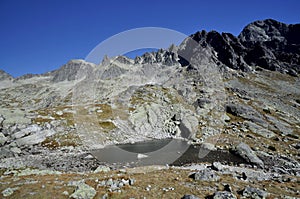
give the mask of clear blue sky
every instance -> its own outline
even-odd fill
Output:
[[[0,0],[0,68],[14,76],[19,76],[28,73],[42,73],[56,69],[71,59],[84,59],[93,48],[102,41],[115,34],[129,29],[149,26],[173,29],[189,35],[199,30],[216,30],[222,32],[230,32],[237,36],[244,26],[255,20],[270,18],[287,23],[300,23],[300,0],[253,0],[249,1],[233,0],[229,1],[219,0],[185,0],[181,1],[155,0],[135,0],[131,1],[127,0],[96,0]]]

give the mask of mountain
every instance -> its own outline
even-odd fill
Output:
[[[91,170],[100,163],[96,159],[84,158],[93,150],[97,150],[107,145],[169,138],[185,140],[197,146],[201,144],[210,150],[215,150],[225,159],[223,163],[229,167],[233,160],[228,154],[238,155],[246,164],[270,173],[269,180],[275,180],[274,176],[281,175],[299,176],[300,88],[300,39],[300,24],[286,24],[270,19],[253,22],[246,26],[238,36],[226,33],[199,31],[185,39],[179,46],[171,45],[169,49],[161,49],[155,52],[148,52],[133,59],[122,56],[110,58],[106,56],[99,65],[81,60],[71,60],[58,69],[42,75],[26,75],[15,79],[3,71],[0,72],[0,168],[9,168],[13,165],[24,167],[49,168],[62,171],[84,171]],[[148,156],[139,154],[139,160]],[[215,157],[209,157],[215,161],[222,161]],[[190,158],[187,163],[193,163]]]
[[[7,80],[12,80],[13,78],[13,77],[4,71],[2,70],[0,70],[0,81]]]

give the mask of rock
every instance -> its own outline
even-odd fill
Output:
[[[190,177],[194,179],[194,180],[207,181],[218,181],[220,178],[215,172],[209,169],[205,169],[200,171],[199,171],[191,175]]]
[[[212,151],[216,151],[217,149],[214,144],[208,143],[202,143],[201,146],[201,148],[207,150]]]
[[[243,143],[238,144],[235,149],[235,153],[236,153],[244,159],[249,163],[251,163],[261,167],[262,169],[264,165],[264,164],[262,160],[258,158],[254,151],[246,144],[242,142]]]
[[[137,158],[140,159],[147,158],[148,156],[149,155],[141,154],[137,154]]]
[[[63,191],[62,194],[66,196],[70,195],[69,194],[68,191]]]
[[[92,187],[84,183],[82,183],[78,185],[74,193],[70,195],[70,198],[79,199],[92,199],[94,198],[96,194],[96,190]]]
[[[11,75],[0,69],[0,81],[8,80],[12,80],[13,78]]]
[[[64,65],[59,69],[53,72],[53,77],[52,82],[70,81],[78,79],[82,76],[87,75],[93,76],[91,75],[92,73],[94,64],[86,62],[83,60],[71,60],[66,64]]]
[[[110,171],[110,168],[106,166],[101,165],[99,166],[98,166],[94,172],[95,173],[105,172],[103,173],[108,172]]]
[[[61,116],[64,114],[62,111],[58,111],[57,110],[56,115]]]
[[[18,146],[27,145],[33,145],[38,144],[42,142],[48,137],[55,134],[56,132],[53,130],[42,130],[44,131],[37,132],[33,134],[16,140]]]
[[[291,75],[298,72],[299,74],[299,67],[297,70],[297,64],[293,62],[295,59],[299,59],[299,53],[297,53],[297,48],[299,51],[299,44],[300,42],[298,38],[296,38],[297,33],[299,34],[299,24],[291,25],[281,23],[272,19],[268,19],[261,21],[256,21],[246,26],[242,31],[238,37],[240,41],[243,45],[247,47],[244,58],[246,62],[250,65],[257,65],[269,70],[285,72]]]
[[[14,189],[10,188],[6,188],[6,189],[2,191],[2,195],[5,197],[11,196],[14,192]]]
[[[220,162],[213,162],[212,167],[212,169],[217,171],[221,171],[225,168],[224,167]]]
[[[181,136],[185,138],[193,137],[197,131],[199,123],[198,119],[194,116],[190,115],[186,115],[182,120],[180,126],[181,134],[182,134]]]
[[[133,184],[137,181],[135,179],[131,178],[129,180],[129,184],[130,186],[135,185]]]
[[[250,106],[242,104],[243,103],[237,104],[232,104],[234,103],[226,105],[226,112],[235,116],[244,118],[245,119],[255,122],[260,123],[266,126],[267,126],[266,122],[263,120],[261,114],[255,110],[255,109]]]
[[[200,199],[200,198],[194,195],[185,195],[180,199]]]
[[[248,198],[259,199],[265,199],[268,195],[269,194],[265,191],[261,190],[260,189],[248,186],[243,190],[242,195],[243,196]]]
[[[20,148],[16,147],[13,147],[9,150],[14,153],[19,154],[22,152]]]
[[[21,130],[17,132],[12,135],[12,138],[17,139],[21,138],[32,133],[35,133],[40,131],[43,129],[39,126],[34,124],[32,125],[30,125],[23,129],[21,129]]]
[[[227,191],[219,191],[215,193],[213,197],[213,199],[234,199],[238,198],[232,193]]]
[[[3,123],[5,119],[3,115],[0,115],[0,133],[3,127]]]
[[[85,159],[95,159],[93,158],[95,157],[90,154],[86,156]]]
[[[113,63],[112,63],[109,68],[104,71],[101,77],[101,79],[113,79],[118,77],[127,72],[128,70],[122,68],[118,66]]]
[[[244,125],[250,130],[254,133],[255,133],[266,138],[272,138],[276,136],[276,134],[269,130],[264,128],[261,126],[249,121],[244,121]]]
[[[6,145],[6,146],[0,148],[0,160],[2,158],[6,158],[13,157],[14,156],[13,152],[8,148],[10,147]]]
[[[3,133],[0,133],[0,146],[3,146],[6,142],[8,139],[9,138],[5,137]]]

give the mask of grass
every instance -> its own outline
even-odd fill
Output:
[[[74,147],[82,145],[81,141],[77,133],[58,133],[56,134],[46,138],[41,144],[41,145],[50,149],[55,149],[68,146],[72,146]]]
[[[275,181],[256,181],[252,182],[239,180],[229,174],[227,175],[221,175],[220,181],[214,182],[196,181],[188,177],[193,171],[173,168],[159,170],[148,167],[141,168],[127,169],[127,173],[120,173],[117,171],[111,171],[107,173],[99,173],[95,174],[91,173],[80,174],[72,173],[66,173],[59,175],[36,175],[22,176],[17,178],[12,176],[5,176],[0,179],[0,193],[7,187],[18,187],[20,188],[7,198],[30,198],[34,199],[51,198],[68,198],[70,197],[62,194],[66,190],[70,195],[74,192],[76,187],[67,185],[71,181],[78,181],[84,179],[86,184],[87,184],[97,190],[97,194],[94,198],[102,198],[103,195],[107,194],[109,198],[117,199],[120,198],[141,198],[145,197],[150,198],[180,198],[187,194],[192,194],[202,198],[211,195],[215,192],[224,190],[224,184],[230,184],[233,190],[233,194],[238,195],[238,192],[242,190],[247,186],[255,187],[260,189],[264,189],[271,194],[267,197],[271,199],[283,195],[287,195],[295,197],[298,197],[297,193],[298,187],[297,181],[280,183]],[[121,188],[121,193],[111,192],[107,191],[109,187],[98,187],[96,181],[108,180],[110,178],[117,180],[132,178],[136,180],[135,184],[132,187],[127,185]],[[174,188],[174,190],[164,191],[163,188]],[[148,192],[145,188],[149,186],[152,186]],[[300,179],[297,177],[298,183]],[[9,184],[3,184],[4,182]]]

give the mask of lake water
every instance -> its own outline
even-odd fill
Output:
[[[202,148],[201,145],[191,145],[187,142],[182,140],[172,139],[165,139],[163,140],[154,140],[142,142],[131,144],[124,144],[108,146],[102,149],[92,151],[91,154],[99,160],[99,161],[110,164],[126,165],[135,166],[158,165],[166,165],[166,164],[179,166],[194,163],[206,162],[211,163],[216,161],[220,162],[236,164],[245,163],[243,159],[230,153],[226,151],[209,151]]]

